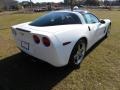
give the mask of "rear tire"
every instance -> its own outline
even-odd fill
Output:
[[[85,55],[86,49],[86,40],[84,39],[80,39],[77,43],[73,49],[70,57],[69,64],[76,68],[79,68],[80,64],[82,61]]]

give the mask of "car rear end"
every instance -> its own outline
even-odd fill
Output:
[[[12,33],[16,43],[17,47],[22,51],[32,56],[42,60],[51,64],[54,66],[63,66],[67,64],[68,62],[69,61],[65,60],[63,51],[61,47],[62,44],[60,44],[59,40],[51,33],[40,31],[39,30],[39,34],[37,30],[33,30],[33,28],[28,28],[27,25],[14,25],[16,26],[12,26]],[[25,26],[27,27],[24,27]]]

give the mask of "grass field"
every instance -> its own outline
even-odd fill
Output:
[[[16,47],[11,35],[10,26],[15,24],[24,22],[32,20],[40,15],[41,15],[41,13],[29,14],[21,14],[1,15],[0,18],[0,90],[50,90],[48,89],[57,90],[120,90],[120,11],[115,11],[89,10],[101,18],[108,18],[112,21],[112,25],[110,37],[109,37],[101,42],[95,47],[97,48],[92,49],[90,53],[86,56],[79,69],[75,70],[67,66],[66,67],[58,68],[53,67],[48,64],[40,62],[41,63],[35,63],[29,62],[30,59],[34,59],[32,58],[28,58],[21,55],[19,51]]]

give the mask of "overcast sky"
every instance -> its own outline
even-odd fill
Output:
[[[65,0],[32,0],[32,2],[36,3],[37,2],[63,2]],[[20,2],[25,1],[31,1],[29,0],[16,0]]]

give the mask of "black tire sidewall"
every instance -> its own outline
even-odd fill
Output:
[[[80,64],[84,58],[85,54],[84,55],[82,59],[79,64],[75,64],[74,59],[74,55],[76,54],[77,50],[77,46],[82,43],[85,43],[85,53],[86,51],[86,41],[84,39],[80,39],[75,45],[71,53],[69,61],[69,65],[76,67],[79,67],[80,65]]]

